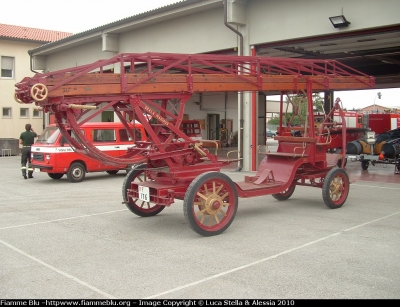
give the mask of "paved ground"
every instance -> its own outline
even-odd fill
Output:
[[[370,167],[369,171],[362,171],[359,163],[348,163],[346,169],[351,179],[356,180],[351,186],[349,197],[342,208],[335,210],[328,209],[323,202],[321,189],[299,186],[289,200],[280,202],[269,196],[239,200],[239,208],[235,219],[229,229],[219,236],[203,237],[192,231],[184,218],[181,200],[155,217],[143,219],[134,215],[121,203],[121,190],[124,173],[111,176],[105,173],[89,174],[84,182],[72,184],[65,179],[53,180],[43,173],[35,173],[35,179],[23,180],[19,170],[19,156],[0,157],[1,180],[0,185],[0,299],[72,298],[136,298],[203,298],[292,298],[323,299],[354,298],[399,299],[400,269],[400,207],[399,203],[400,175],[394,175],[393,168]],[[223,170],[236,181],[242,181],[245,173]]]

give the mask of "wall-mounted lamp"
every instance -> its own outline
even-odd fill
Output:
[[[344,15],[338,15],[340,16],[329,17],[330,20],[332,24],[335,28],[339,28],[346,27],[351,23],[345,19]]]

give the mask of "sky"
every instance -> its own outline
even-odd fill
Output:
[[[0,23],[21,26],[74,33],[77,33],[92,29],[122,19],[180,1],[181,0],[70,0],[66,1],[52,0],[1,0]],[[339,97],[343,103],[343,106],[349,110],[361,108],[375,104],[390,108],[400,108],[400,88],[394,89],[376,89],[357,91],[351,91],[335,92],[335,98]],[[377,93],[379,92],[382,94],[379,100]]]
[[[392,89],[372,89],[368,90],[348,91],[335,92],[334,97],[335,99],[339,97],[343,104],[347,109],[347,110],[358,109],[373,105],[378,105],[389,108],[395,108],[400,109],[400,88],[396,88]],[[379,98],[378,93],[381,93],[381,98]]]
[[[351,91],[334,91],[334,101],[339,97],[342,102],[343,107],[348,110],[359,109],[373,105],[377,105],[382,106],[388,108],[393,108],[400,109],[400,88],[393,88],[389,89],[374,89]],[[281,96],[268,96],[267,99],[279,101]],[[381,98],[379,98],[378,93],[381,93]],[[323,97],[323,93],[319,96]]]
[[[182,0],[69,0],[65,1],[55,0],[1,0],[0,13],[0,23],[21,26],[50,30],[74,33],[82,32],[91,29],[125,18],[167,5],[173,3],[179,2]]]

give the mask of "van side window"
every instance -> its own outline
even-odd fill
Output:
[[[64,136],[62,136],[62,139],[60,141],[61,144],[69,144]],[[67,132],[71,134],[73,139],[77,140],[77,138],[75,133],[76,132],[72,131],[72,134],[70,130]],[[83,135],[85,135],[84,130],[80,130],[80,133]]]
[[[121,143],[122,142],[128,142],[129,140],[128,134],[126,130],[124,129],[119,129],[119,134]]]
[[[142,139],[142,134],[140,130],[139,129],[135,129],[134,131],[135,133],[135,137],[137,141],[141,141]]]
[[[121,142],[125,142],[132,141],[132,139],[130,135],[128,135],[127,131],[124,129],[120,129],[119,132]],[[135,141],[141,141],[142,139],[142,134],[140,130],[138,129],[134,129],[132,130],[135,136]]]
[[[114,129],[94,129],[92,132],[92,138],[93,142],[116,142],[116,134]]]

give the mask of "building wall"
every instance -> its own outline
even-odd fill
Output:
[[[383,106],[377,105],[372,105],[361,109],[360,111],[365,114],[366,113],[388,113],[392,112],[394,113],[393,109],[387,108]]]
[[[248,13],[247,18],[250,25],[248,34],[250,44],[257,44],[278,41],[282,41],[335,33],[339,31],[351,31],[397,24],[399,23],[398,13],[400,10],[400,1],[396,0],[386,0],[382,1],[366,0],[337,0],[333,1],[329,0],[252,0],[248,6]],[[335,29],[330,22],[329,17],[343,15],[351,22],[350,26],[344,30]]]
[[[20,133],[24,131],[24,127],[26,123],[31,123],[34,130],[38,133],[42,132],[43,124],[43,117],[33,118],[33,109],[37,107],[33,104],[29,105],[25,104],[19,104],[14,100],[15,87],[15,83],[20,81],[25,77],[33,76],[35,74],[30,71],[30,59],[27,51],[41,45],[37,44],[29,43],[10,40],[0,40],[0,56],[14,57],[14,78],[0,78],[0,138],[14,138],[19,139]],[[3,117],[3,108],[11,108],[12,112],[12,118],[7,118]],[[29,116],[25,118],[20,118],[20,108],[29,108]]]
[[[152,52],[192,53],[200,53],[236,47],[237,43],[236,35],[223,24],[223,16],[224,12],[222,7],[192,15],[177,18],[122,34],[119,39],[120,43],[120,53],[133,52],[137,53]]]
[[[69,49],[58,52],[46,57],[46,70],[51,71],[88,64],[96,61],[109,58],[117,54],[113,52],[102,52],[102,45],[101,36],[99,38],[86,44],[82,45]]]

